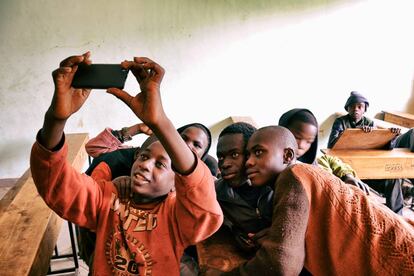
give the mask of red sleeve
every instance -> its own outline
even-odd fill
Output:
[[[82,174],[75,170],[67,160],[67,155],[68,147],[65,141],[62,148],[52,152],[42,146],[39,142],[35,142],[32,148],[30,160],[31,173],[35,184],[39,193],[49,207],[63,218],[81,226],[94,230],[96,230],[98,213],[101,208],[103,199],[103,191],[105,187],[109,182],[102,181],[99,185],[89,176]]]
[[[95,158],[104,153],[111,152],[116,150],[125,148],[129,148],[129,146],[124,145],[112,134],[112,130],[109,128],[105,128],[105,130],[104,130],[95,137],[89,140],[87,144],[86,143],[85,148],[88,154],[89,155]]]
[[[216,198],[214,182],[214,178],[206,165],[202,161],[198,159],[196,169],[190,174],[185,176],[176,174],[175,183],[177,201],[176,202],[175,216],[181,238],[185,246],[192,245],[205,239],[217,231],[223,222],[223,214]]]
[[[91,174],[91,177],[97,181],[100,180],[112,181],[112,173],[110,168],[108,164],[104,162],[100,162],[93,170]]]

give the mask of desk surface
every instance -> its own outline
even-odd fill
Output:
[[[414,153],[408,149],[402,148],[397,148],[392,150],[341,150],[325,149],[321,152],[340,158],[344,162],[349,164],[356,172],[360,179],[386,179],[409,178],[414,178]]]
[[[43,200],[38,194],[29,170],[19,179],[14,187],[4,196],[0,202],[0,275],[46,275],[50,259],[60,230],[61,220],[52,210],[47,207]],[[78,134],[66,134],[66,140],[69,147],[68,160],[76,169],[81,170],[86,160],[87,155],[85,151],[84,146],[89,136],[85,133]]]

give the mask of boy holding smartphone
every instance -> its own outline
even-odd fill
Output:
[[[62,61],[59,68],[52,73],[56,89],[51,104],[45,115],[43,127],[39,132],[31,154],[31,171],[37,189],[49,207],[62,217],[79,225],[96,231],[97,241],[93,269],[94,275],[120,275],[126,273],[141,275],[162,275],[167,271],[173,275],[179,275],[179,261],[185,247],[203,240],[215,232],[222,223],[223,216],[216,199],[214,188],[214,180],[204,163],[197,159],[180,136],[163,110],[160,94],[160,86],[164,73],[164,69],[148,58],[136,58],[122,63],[123,68],[131,70],[140,84],[141,92],[134,97],[119,89],[108,89],[108,92],[123,100],[138,117],[153,130],[159,140],[152,143],[143,151],[133,165],[130,176],[133,184],[134,197],[126,203],[119,202],[118,193],[112,182],[102,180],[98,182],[86,175],[79,173],[66,162],[67,148],[63,131],[68,118],[79,110],[91,92],[86,89],[76,89],[72,87],[72,80],[79,64],[90,63],[89,53],[79,56],[73,56]],[[175,185],[176,192],[170,192]]]

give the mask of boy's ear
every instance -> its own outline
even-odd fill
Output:
[[[289,164],[294,160],[295,156],[295,151],[291,148],[286,148],[284,149],[283,158],[283,164]]]

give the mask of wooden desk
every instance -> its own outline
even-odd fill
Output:
[[[412,114],[402,112],[394,111],[383,111],[384,115],[384,121],[385,121],[399,125],[408,128],[413,128],[414,126],[414,115]]]
[[[356,172],[360,179],[386,179],[409,178],[414,178],[414,153],[408,149],[402,148],[398,148],[391,150],[341,150],[325,149],[321,151],[327,154],[336,156],[344,162],[349,164]]]
[[[18,181],[14,187],[1,199],[0,204],[0,275],[4,276],[7,275],[43,275],[47,274],[50,259],[59,233],[62,219],[55,214],[52,210],[48,208],[38,193],[31,176],[29,168]],[[84,133],[78,134],[66,134],[66,140],[69,147],[68,158],[69,162],[78,170],[82,169],[87,157],[84,146],[88,139],[88,134]]]

